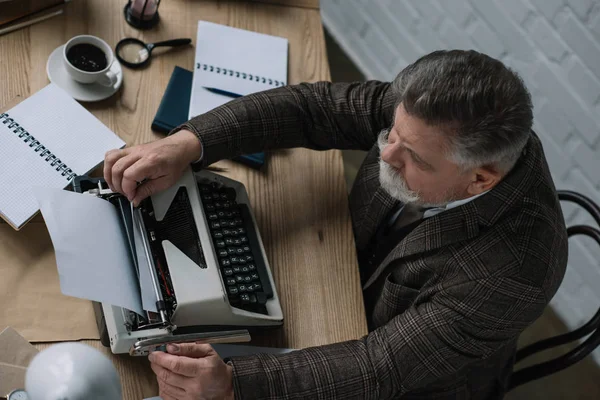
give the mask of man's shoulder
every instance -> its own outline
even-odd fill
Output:
[[[471,240],[456,244],[452,252],[452,264],[461,265],[465,280],[480,280],[502,278],[523,283],[529,286],[539,288],[550,298],[558,288],[566,270],[568,248],[566,232],[562,212],[553,187],[542,180],[540,180],[528,190],[520,200],[516,202],[489,226],[482,226],[478,235]]]
[[[515,242],[519,244],[519,252],[522,258],[518,272],[518,277],[543,288],[548,298],[552,297],[563,279],[567,264],[568,254],[568,239],[566,227],[562,211],[555,188],[551,180],[540,179],[534,187],[523,198],[517,213],[512,222]]]

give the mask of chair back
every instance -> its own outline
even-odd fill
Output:
[[[583,359],[597,348],[600,344],[600,304],[599,309],[591,319],[583,326],[571,332],[539,341],[517,351],[515,365],[527,357],[545,350],[576,341],[586,336],[591,335],[575,348],[562,356],[513,372],[510,379],[508,391],[525,383],[550,375],[567,368]],[[558,191],[559,200],[573,202],[585,209],[594,219],[600,227],[600,207],[587,197],[576,192],[570,191]],[[578,235],[584,235],[593,239],[600,247],[600,229],[586,225],[575,225],[567,228],[568,238]]]

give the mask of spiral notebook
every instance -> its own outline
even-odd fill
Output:
[[[38,186],[64,189],[70,183],[74,176],[88,173],[103,161],[105,153],[109,150],[123,147],[125,143],[82,106],[56,85],[50,84],[8,110],[0,112],[0,216],[17,230],[27,223],[39,210],[39,206],[33,194],[32,188]]]
[[[224,91],[241,95],[245,95],[287,85],[288,47],[288,40],[283,38],[199,20],[197,33],[196,50],[192,88],[190,103],[189,118],[202,114],[233,99],[224,95],[207,91],[205,87],[215,88]]]

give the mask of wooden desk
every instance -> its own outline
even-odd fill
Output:
[[[301,7],[319,9],[320,5],[320,0],[249,0],[251,1],[269,3],[276,4],[293,7]]]
[[[359,338],[367,332],[347,199],[340,151],[318,152],[297,149],[272,153],[267,167],[262,173],[228,161],[217,164],[228,169],[227,175],[246,184],[274,275],[285,317],[284,327],[256,339],[262,344],[300,348]],[[159,27],[149,31],[138,31],[125,24],[122,11],[125,1],[88,0],[69,3],[64,15],[31,27],[0,37],[0,105],[18,94],[30,95],[48,84],[45,67],[47,59],[53,49],[80,33],[100,36],[113,47],[122,37],[136,37],[148,42],[184,37],[196,38],[197,21],[201,19],[289,38],[289,82],[329,80],[329,73],[319,9],[268,4],[216,1],[191,1],[171,0],[162,2],[160,8],[161,22]],[[131,146],[159,138],[149,128],[173,68],[178,65],[192,70],[195,51],[192,47],[155,56],[149,67],[140,71],[124,70],[124,85],[120,92],[108,100],[84,105]],[[114,355],[112,359],[121,375],[125,399],[139,399],[155,395],[158,390],[146,359]],[[102,348],[98,341],[85,341],[95,347]],[[39,343],[40,350],[48,345]]]

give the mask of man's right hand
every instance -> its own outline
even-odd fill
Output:
[[[106,153],[104,167],[104,178],[112,190],[123,194],[137,207],[142,200],[155,193],[166,189],[174,184],[181,176],[189,164],[197,160],[202,153],[202,146],[195,134],[186,130],[182,130],[172,135],[160,140],[128,148],[113,150]]]

